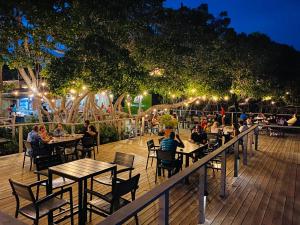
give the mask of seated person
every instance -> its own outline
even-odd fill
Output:
[[[66,135],[66,132],[65,132],[61,123],[58,123],[57,128],[54,130],[53,135],[53,136],[58,137]]]
[[[32,143],[32,142],[34,143],[38,143],[41,139],[41,137],[40,137],[38,132],[39,130],[38,126],[36,125],[34,126],[33,126],[32,130],[28,133],[27,140],[27,142]]]
[[[191,135],[190,141],[194,143],[201,144],[206,144],[207,140],[207,136],[206,131],[205,133],[201,126],[196,126]]]
[[[241,120],[240,122],[239,120],[239,130],[238,128],[239,132],[240,133],[241,133],[248,129],[248,127],[245,122]]]
[[[219,129],[218,126],[219,124],[216,120],[210,128],[212,130],[209,132],[214,133],[219,133]]]
[[[45,125],[41,125],[39,129],[39,136],[40,136],[42,141],[46,143],[52,140],[52,139],[51,135],[50,137],[46,129]]]
[[[179,147],[184,148],[184,144],[177,133],[176,138],[178,140],[175,140],[175,132],[171,132],[169,136],[169,138],[164,138],[161,142],[160,146],[162,151],[172,151],[170,152],[174,153],[174,158],[175,168],[175,173],[179,172],[179,171],[181,167],[182,161],[179,159],[175,159],[175,156],[177,147]],[[170,164],[170,162],[165,160],[161,163],[166,164]]]
[[[249,117],[244,113],[246,112],[242,112],[240,116],[240,118],[243,122],[244,121]]]
[[[94,125],[90,125],[89,124],[88,129],[86,132],[86,136],[95,137],[97,135],[97,131]]]

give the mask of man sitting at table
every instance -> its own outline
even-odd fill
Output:
[[[169,138],[166,138],[161,141],[160,147],[162,151],[170,151],[174,154],[174,158],[175,160],[174,163],[175,169],[175,173],[179,172],[179,171],[181,167],[182,163],[181,159],[175,159],[175,158],[176,151],[177,147],[179,147],[184,148],[184,144],[177,133],[176,138],[178,140],[175,140],[175,132],[171,132],[169,136]],[[170,164],[171,162],[165,160],[161,162],[164,164]]]
[[[203,130],[201,126],[196,126],[194,130],[193,130],[191,135],[190,142],[196,143],[199,144],[205,144],[207,141],[207,135],[205,131]]]
[[[28,133],[27,140],[27,142],[32,143],[32,142],[37,143],[41,140],[41,138],[38,133],[38,129],[39,130],[37,125],[36,125],[34,126],[33,126],[32,130]]]
[[[64,136],[66,133],[63,128],[62,124],[60,123],[58,123],[57,127],[53,132],[53,136],[57,137]]]

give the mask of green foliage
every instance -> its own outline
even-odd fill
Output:
[[[115,126],[108,124],[102,124],[100,127],[100,143],[103,144],[109,142],[111,142],[119,140],[119,136],[117,128]]]
[[[167,128],[173,128],[177,127],[178,123],[177,119],[176,119],[169,114],[165,114],[161,116],[159,120],[160,120],[160,124],[161,123]]]

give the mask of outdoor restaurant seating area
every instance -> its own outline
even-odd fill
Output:
[[[81,135],[68,136],[50,140],[51,144],[55,144],[57,148],[52,148],[52,154],[37,156],[32,160],[33,166],[27,161],[22,165],[26,152],[2,157],[0,171],[3,175],[0,180],[1,188],[0,204],[3,206],[0,211],[7,214],[8,219],[15,222],[14,215],[18,215],[18,223],[32,224],[34,220],[40,224],[46,224],[50,221],[56,221],[62,224],[96,224],[119,209],[168,179],[177,173],[175,163],[167,165],[161,162],[174,160],[170,154],[161,154],[166,152],[160,151],[161,137],[150,133],[132,138],[98,146],[98,152],[95,147],[95,157],[91,154],[76,154],[76,157],[67,157],[65,153],[66,148],[75,148],[82,143],[73,140],[83,136]],[[292,167],[297,167],[297,150],[299,146],[299,136],[291,134],[286,139],[261,135],[258,150],[253,155],[249,154],[251,166],[240,165],[239,178],[233,178],[234,154],[233,149],[228,149],[227,160],[227,183],[226,187],[228,194],[226,198],[219,197],[219,191],[221,172],[221,158],[217,157],[212,159],[207,165],[207,181],[206,224],[213,224],[217,221],[227,221],[229,217],[234,221],[245,221],[249,216],[254,222],[253,208],[249,207],[250,204],[262,204],[262,208],[272,213],[276,209],[271,208],[272,196],[269,204],[264,198],[269,195],[263,189],[259,191],[252,183],[271,188],[275,195],[280,190],[270,186],[270,182],[285,186],[283,176],[276,176],[270,175],[280,168],[275,166],[273,172],[261,170],[261,167],[273,166],[272,163],[278,164],[277,159],[285,159],[280,164],[291,166],[284,166],[284,173],[288,173]],[[170,224],[182,224],[195,223],[197,219],[197,188],[198,176],[194,174],[177,185],[170,193]],[[220,141],[217,135],[209,135],[207,144],[198,145],[189,141],[191,133],[190,129],[179,129],[185,148],[178,148],[177,155],[182,164],[179,169],[181,171],[215,150],[225,142]],[[128,224],[156,224],[158,219],[157,208],[158,202],[154,202],[129,220]],[[296,184],[295,189],[291,189],[295,196],[293,200],[294,204],[298,204],[297,191],[300,187]],[[272,151],[276,152],[275,158],[271,159],[269,155]],[[240,145],[240,157],[243,158],[243,145]],[[261,215],[262,221],[269,220],[265,215]],[[286,151],[282,153],[283,146],[290,146]],[[185,211],[185,216],[181,219],[180,212]],[[242,214],[236,210],[231,211],[235,208],[243,210]],[[250,196],[258,198],[256,203]],[[75,142],[75,147],[69,144]],[[236,200],[241,198],[241,204]],[[263,180],[257,176],[264,176]],[[0,217],[0,221],[5,220]],[[284,209],[281,213],[285,213]]]

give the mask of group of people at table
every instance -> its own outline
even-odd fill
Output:
[[[243,115],[239,120],[239,125],[238,129],[235,129],[234,126],[230,127],[223,126],[219,126],[218,121],[214,121],[208,130],[207,124],[203,123],[195,125],[191,132],[189,142],[197,144],[202,146],[208,144],[209,142],[208,134],[214,134],[218,137],[224,136],[225,143],[231,138],[239,133],[243,132],[252,126],[253,122],[251,117],[246,117]],[[177,147],[184,148],[184,144],[179,135],[172,131],[169,136],[165,138],[161,141],[160,148],[163,151],[168,151],[172,152],[175,158]],[[182,166],[182,159],[179,157],[172,162],[175,163],[176,171],[174,172],[178,172]],[[166,164],[171,163],[167,161],[164,161],[161,163]]]
[[[62,124],[58,122],[57,126],[51,134],[47,132],[46,126],[43,124],[39,126],[38,125],[34,125],[31,131],[28,133],[26,142],[32,145],[47,144],[51,143],[52,142],[54,138],[63,137],[69,136],[68,132],[64,129]],[[85,120],[83,128],[80,130],[79,134],[83,134],[83,138],[86,137],[96,137],[97,133],[95,126],[90,124],[89,120]]]

